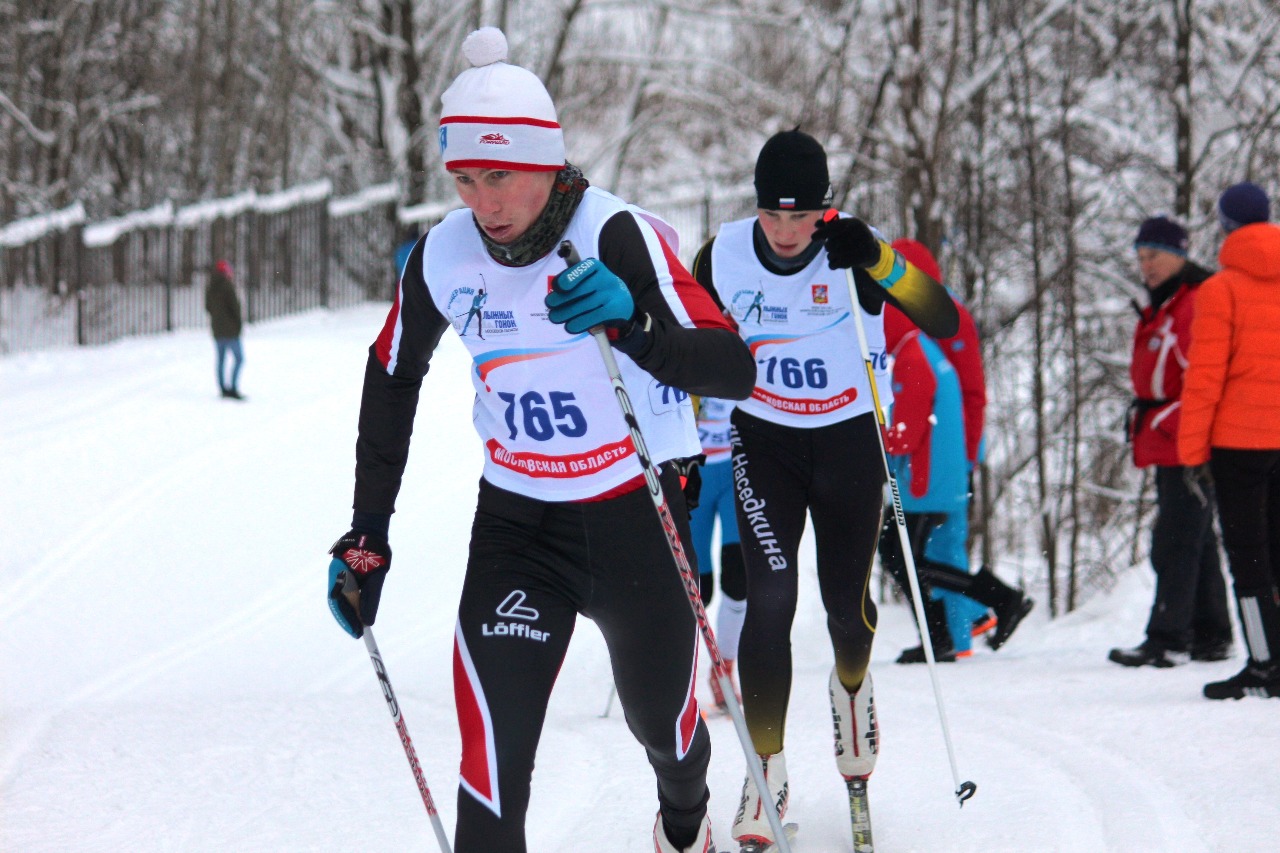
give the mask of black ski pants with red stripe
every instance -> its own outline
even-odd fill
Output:
[[[660,810],[671,834],[692,837],[705,813],[710,742],[694,696],[699,631],[648,491],[642,488],[618,497],[596,502],[544,502],[508,492],[481,480],[455,639],[454,684],[463,747],[455,853],[524,853],[526,817],[534,759],[549,700],[579,613],[595,621],[608,646],[618,696],[629,728],[645,750],[656,775]],[[677,476],[669,467],[661,481],[683,542],[688,540],[688,515]]]
[[[880,427],[871,413],[827,426],[807,429],[777,425],[738,410],[732,414],[733,472],[739,532],[747,578],[747,609],[739,650],[740,683],[747,725],[757,752],[770,755],[782,749],[792,677],[791,629],[798,602],[798,565],[800,541],[808,518],[813,526],[819,587],[840,682],[850,690],[860,687],[868,667],[878,614],[868,588],[883,509],[884,465],[875,431]]]

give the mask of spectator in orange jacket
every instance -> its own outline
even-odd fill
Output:
[[[1151,535],[1150,563],[1156,576],[1156,588],[1143,642],[1134,648],[1112,648],[1108,659],[1125,666],[1170,667],[1188,660],[1223,661],[1232,655],[1232,635],[1227,596],[1213,524],[1212,489],[1189,486],[1176,449],[1185,368],[1192,337],[1192,320],[1201,286],[1212,273],[1187,258],[1188,235],[1181,225],[1163,215],[1146,219],[1140,226],[1134,245],[1142,279],[1148,291],[1149,305],[1138,309],[1129,373],[1135,397],[1126,423],[1135,466],[1156,468],[1157,512]]]
[[[1280,378],[1280,228],[1270,223],[1270,200],[1262,188],[1246,181],[1229,187],[1218,200],[1219,221],[1226,235],[1219,253],[1220,271],[1201,286],[1192,327],[1193,340],[1183,387],[1178,448],[1181,462],[1188,467],[1189,483],[1214,483],[1223,535],[1249,655],[1247,666],[1233,678],[1204,685],[1204,695],[1211,699],[1242,698],[1245,694],[1280,698]]]

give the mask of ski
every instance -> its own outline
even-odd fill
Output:
[[[771,842],[754,841],[740,841],[739,853],[773,853],[778,849],[775,843]],[[799,827],[797,823],[787,823],[782,826],[788,842],[793,841],[798,833]]]
[[[854,853],[874,853],[866,777],[855,777],[846,780],[848,791],[853,840]]]

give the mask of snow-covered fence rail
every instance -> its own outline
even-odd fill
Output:
[[[202,291],[217,260],[231,262],[249,323],[320,307],[344,307],[367,299],[390,300],[395,282],[394,249],[408,229],[421,234],[459,204],[454,200],[399,208],[399,191],[395,184],[376,185],[352,196],[333,198],[329,181],[318,181],[267,196],[251,192],[177,208],[168,203],[109,220],[88,223],[81,205],[0,227],[0,354],[58,346],[102,344],[125,336],[200,327],[206,324]],[[750,214],[755,204],[749,187],[696,193],[654,201],[651,210],[669,221],[681,236],[680,256],[687,264],[718,223]]]
[[[203,287],[216,260],[231,262],[250,323],[318,307],[344,307],[370,298],[388,299],[395,276],[392,258],[397,238],[397,188],[381,184],[352,197],[334,198],[329,181],[319,181],[266,196],[250,192],[175,209],[169,203],[107,221],[87,223],[81,205],[0,227],[0,353],[67,345],[104,343],[124,336],[203,326],[207,321],[203,306]]]

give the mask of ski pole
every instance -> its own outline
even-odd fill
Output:
[[[922,640],[922,646],[931,680],[955,788],[955,795],[960,807],[976,792],[976,785],[971,781],[961,782],[936,669],[936,663],[928,630],[914,558],[902,508],[898,485],[889,465],[882,431],[888,429],[880,401],[861,311],[861,306],[852,269],[845,270],[860,351],[866,370],[878,426],[876,432],[880,455],[891,494],[894,517],[907,569],[907,573],[915,614]]]
[[[735,692],[700,596],[698,580],[690,565],[642,434],[610,344],[602,326],[594,326],[589,331],[595,340],[605,364],[617,400],[644,473],[645,481],[666,538],[672,556],[681,576],[688,601],[692,609],[711,660],[715,676],[727,700],[730,713],[747,761],[748,770],[763,800],[770,795],[760,757],[756,752],[746,725],[741,703]],[[769,849],[785,853],[792,853],[778,812],[771,801],[769,807],[764,809],[776,840]],[[581,262],[571,242],[567,240],[560,243],[559,254],[570,267]]]
[[[612,684],[607,699],[606,704],[602,713],[598,715],[601,718],[606,718],[609,716],[611,708],[616,692],[616,684]]]
[[[363,629],[363,639],[392,718],[429,817],[442,853],[452,853],[451,847],[436,808],[401,712],[379,650],[370,627],[366,625]],[[343,592],[351,602],[355,612],[359,614],[358,599],[358,588],[351,573],[347,571],[343,586]]]

